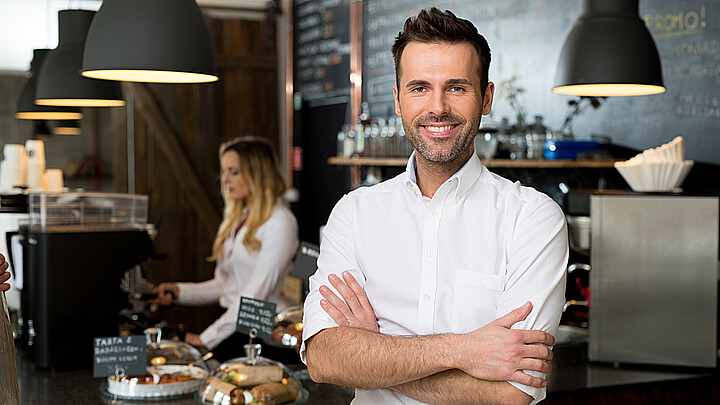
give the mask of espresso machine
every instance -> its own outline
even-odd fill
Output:
[[[29,223],[21,226],[19,231],[23,248],[24,288],[22,292],[22,305],[24,317],[23,344],[37,367],[60,369],[92,369],[93,349],[93,337],[118,336],[118,313],[128,302],[120,287],[121,279],[126,271],[150,258],[155,250],[147,230],[147,196],[110,193],[31,193],[29,197]]]

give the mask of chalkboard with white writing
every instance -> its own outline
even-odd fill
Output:
[[[146,373],[146,336],[128,336],[126,337],[106,337],[94,338],[93,342],[94,346],[93,373],[93,377],[104,377],[112,375],[142,375]]]
[[[240,306],[238,313],[237,324],[236,330],[241,333],[250,334],[253,329],[259,338],[270,340],[272,336],[277,304],[272,302],[258,300],[246,297],[241,297]]]
[[[394,112],[392,87],[395,83],[394,63],[390,49],[405,20],[422,9],[434,6],[453,11],[457,16],[470,20],[487,39],[492,51],[489,79],[497,84],[492,115],[498,120],[504,116],[514,121],[516,116],[499,85],[515,77],[515,83],[525,89],[520,101],[524,104],[531,122],[534,115],[543,115],[545,124],[556,130],[562,125],[571,97],[552,93],[557,63],[565,38],[582,11],[582,0],[535,1],[521,0],[392,0],[364,0],[363,5],[363,100],[369,102],[372,115],[383,117]],[[647,149],[669,141],[681,134],[686,140],[686,158],[708,163],[720,164],[720,0],[642,0],[639,4],[639,16],[645,23],[655,40],[660,55],[667,92],[651,96],[607,98],[599,109],[588,111],[574,121],[574,131],[577,139],[588,139],[593,133],[609,136],[614,143],[636,149]]]
[[[296,92],[300,93],[303,99],[313,105],[327,105],[348,102],[351,84],[349,75],[350,67],[349,0],[296,0],[294,6],[295,72]]]

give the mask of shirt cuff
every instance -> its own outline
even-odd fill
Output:
[[[187,302],[187,298],[192,294],[190,293],[191,289],[189,288],[190,284],[191,283],[178,283],[180,282],[176,283],[176,284],[178,291],[178,295],[175,299],[175,303],[178,304],[186,304]]]
[[[213,349],[221,343],[225,338],[220,337],[216,332],[209,329],[204,330],[199,336],[201,341],[205,347],[209,350]]]

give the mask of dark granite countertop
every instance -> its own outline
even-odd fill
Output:
[[[712,373],[707,370],[693,371],[662,368],[633,368],[623,367],[617,368],[612,365],[589,363],[586,355],[587,347],[584,343],[554,348],[555,356],[553,363],[553,371],[548,381],[548,395],[559,392],[648,383],[659,383],[667,381],[707,377]],[[36,368],[23,350],[18,350],[18,364],[21,404],[70,404],[75,405],[98,404],[133,403],[134,401],[116,401],[103,391],[104,378],[93,378],[91,370],[71,371],[55,371]],[[308,405],[345,405],[350,403],[353,397],[353,391],[347,388],[324,384],[317,384],[305,378],[301,381],[309,393]],[[174,400],[152,401],[151,404],[174,405],[184,405],[197,404],[193,398],[183,398]],[[290,365],[293,370],[302,369],[302,365]]]
[[[56,371],[39,368],[34,365],[26,352],[18,349],[18,376],[21,399],[21,404],[85,405],[106,404],[118,404],[122,403],[131,404],[176,405],[195,405],[199,403],[192,397],[168,400],[132,401],[115,399],[104,390],[105,380],[101,378],[93,378],[91,370],[67,371]],[[354,395],[352,389],[325,384],[317,384],[306,378],[301,378],[303,386],[309,393],[308,405],[345,405],[350,403]],[[291,365],[290,370],[299,370],[303,368],[299,365]]]

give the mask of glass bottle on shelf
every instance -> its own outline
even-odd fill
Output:
[[[359,117],[355,124],[355,153],[359,156],[364,156],[365,152],[365,133],[364,126]]]
[[[390,116],[387,121],[387,156],[395,157],[399,155],[398,142],[400,136],[397,136],[396,123],[396,117]]]
[[[372,146],[371,132],[372,132],[371,126],[371,124],[364,125],[364,153],[359,156],[372,156],[371,150],[370,149]]]
[[[348,125],[348,129],[346,133],[345,132],[345,137],[343,147],[343,154],[342,152],[343,157],[348,158],[352,157],[355,152],[355,139],[356,135],[354,130]]]
[[[526,134],[527,151],[526,155],[528,159],[543,159],[544,145],[547,138],[547,127],[544,126],[543,121],[543,115],[535,115],[535,121],[531,127],[531,130]]]
[[[510,159],[510,138],[512,134],[512,128],[507,117],[502,117],[500,122],[497,127],[497,134],[498,142],[497,149],[495,155],[496,159]]]
[[[340,131],[338,131],[337,135],[336,156],[344,156],[345,140],[348,127],[347,125],[343,125]]]
[[[381,156],[380,151],[380,131],[378,122],[374,122],[369,125],[370,131],[369,138],[369,149],[368,156],[379,157]]]
[[[379,137],[379,149],[378,147],[379,156],[384,157],[390,156],[388,153],[388,132],[389,134],[387,122],[382,118],[378,120],[379,128],[380,132]]]
[[[528,131],[527,126],[522,116],[518,115],[517,121],[509,138],[509,142],[508,146],[510,159],[525,159],[527,154],[527,137]]]
[[[369,106],[368,102],[362,102],[361,105],[361,112],[359,116],[360,122],[364,125],[370,125],[371,123],[371,118],[370,113]]]

